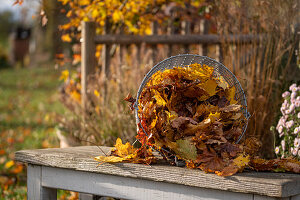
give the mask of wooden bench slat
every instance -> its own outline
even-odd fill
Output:
[[[102,155],[102,153],[96,146],[87,146],[83,147],[75,147],[60,149],[56,148],[52,149],[30,150],[24,150],[16,152],[14,160],[22,162],[38,165],[48,166],[60,168],[72,169],[82,171],[98,173],[149,180],[158,181],[197,187],[246,193],[257,194],[274,197],[285,197],[297,195],[300,190],[300,175],[298,174],[279,173],[245,172],[229,177],[220,177],[214,174],[207,174],[199,170],[182,168],[172,166],[158,165],[147,166],[142,164],[122,163],[113,164],[105,163],[98,166],[99,163],[93,160],[94,156]],[[109,153],[111,147],[101,147],[105,152]]]

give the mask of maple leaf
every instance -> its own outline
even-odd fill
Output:
[[[111,156],[98,156],[94,158],[96,161],[103,162],[113,163],[125,161],[132,159],[133,159],[137,156],[136,151],[136,149],[128,142],[124,144],[123,144],[121,139],[119,137],[116,141],[115,148],[112,149]]]
[[[239,156],[232,160],[232,161],[229,165],[225,167],[221,170],[219,171],[215,171],[216,174],[220,176],[230,176],[238,172],[238,171],[242,171],[245,167],[246,166],[248,165],[250,161],[250,157],[249,155],[245,156],[242,154],[239,155]]]
[[[115,163],[121,162],[125,160],[126,158],[119,157],[115,156],[98,156],[94,158],[96,161],[100,162]]]
[[[124,144],[123,144],[121,139],[119,137],[116,141],[115,147],[112,152],[113,155],[116,155],[120,157],[127,157],[131,158],[134,157],[134,156],[136,149],[128,142]]]
[[[180,129],[184,129],[187,124],[190,123],[194,125],[199,124],[196,121],[189,117],[184,117],[180,116],[182,117],[178,117],[172,120],[171,123],[171,127],[173,128]]]
[[[198,155],[197,158],[196,163],[201,164],[197,167],[206,172],[215,172],[215,171],[223,169],[225,164],[222,159],[223,158],[220,158],[214,150],[215,149],[212,148],[208,149],[204,149],[203,153]]]
[[[247,164],[248,166],[249,160],[250,162],[250,157],[249,155],[245,156],[241,154],[242,155],[240,155],[236,158],[233,160],[234,165],[236,165],[239,169],[244,168]]]
[[[186,140],[181,139],[176,141],[177,147],[178,148],[173,149],[180,157],[181,158],[189,160],[195,160],[197,157],[197,150],[194,144],[192,144],[190,140],[184,139]]]
[[[230,104],[235,104],[238,102],[234,99],[236,91],[236,90],[234,86],[231,87],[225,91],[227,98],[230,102]]]
[[[115,147],[112,149],[111,154],[110,156],[100,156],[94,157],[95,160],[102,163],[102,162],[113,163],[123,162],[140,163],[144,163],[148,164],[152,163],[156,161],[156,158],[152,155],[152,151],[151,150],[146,148],[145,145],[144,145],[138,149],[134,148],[129,142],[123,144],[121,139],[119,137],[116,141]]]
[[[215,173],[219,176],[225,176],[223,177],[230,176],[236,174],[239,170],[240,169],[236,166],[232,164],[230,165],[225,167],[220,171],[215,171]]]
[[[216,90],[217,84],[215,80],[209,79],[208,80],[201,84],[199,84],[200,87],[204,89],[209,96],[211,96],[215,95],[217,91]]]
[[[225,79],[220,75],[218,76],[217,76],[216,80],[218,84],[218,86],[224,90],[226,90],[229,86]]]

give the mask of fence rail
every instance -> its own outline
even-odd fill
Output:
[[[102,71],[106,78],[110,77],[110,52],[113,45],[121,45],[119,59],[122,60],[123,56],[122,49],[126,46],[133,44],[137,46],[137,60],[140,60],[140,54],[141,44],[149,44],[152,52],[152,63],[155,64],[157,57],[157,44],[163,44],[168,46],[168,51],[167,55],[171,56],[174,45],[183,45],[185,54],[189,52],[189,45],[200,45],[199,53],[203,55],[207,55],[208,49],[208,45],[216,45],[217,60],[222,61],[223,57],[222,50],[222,44],[238,44],[259,43],[263,36],[245,34],[239,35],[227,35],[226,37],[214,34],[208,34],[208,30],[207,22],[203,23],[200,31],[202,34],[191,33],[191,24],[188,22],[184,22],[182,31],[175,34],[174,28],[173,24],[169,27],[166,35],[158,35],[158,26],[157,22],[154,22],[152,28],[153,35],[135,35],[115,34],[111,34],[110,29],[110,25],[107,21],[104,27],[104,35],[95,35],[95,23],[91,22],[82,22],[82,48],[81,55],[82,59],[81,64],[81,70],[82,104],[85,105],[87,88],[87,79],[89,75],[94,73],[96,66],[95,54],[96,48],[95,49],[96,44],[103,44],[102,53],[102,61],[101,59]]]
[[[183,44],[181,45],[190,44],[221,44],[222,42],[231,43],[239,43],[237,42],[246,43],[260,42],[260,37],[256,35],[229,35],[225,37],[213,34],[201,35],[192,34],[182,35],[149,35],[145,36],[135,35],[113,35],[107,34],[109,35],[99,35],[95,37],[95,43],[98,44],[139,44],[143,43],[155,45],[153,44]]]

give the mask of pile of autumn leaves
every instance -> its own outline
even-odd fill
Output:
[[[236,142],[242,134],[243,128],[245,126],[246,120],[243,114],[243,107],[234,99],[236,92],[234,87],[230,87],[222,76],[214,74],[214,68],[204,65],[196,64],[192,64],[186,67],[177,67],[156,72],[151,78],[143,90],[138,101],[138,114],[140,121],[137,137],[141,144],[141,147],[137,149],[128,143],[124,144],[118,138],[115,147],[110,156],[99,156],[95,158],[99,162],[125,162],[152,164],[156,159],[152,153],[153,149],[159,151],[162,157],[171,163],[173,163],[175,156],[179,159],[185,162],[186,167],[191,168],[198,168],[206,172],[213,172],[221,176],[229,176],[241,171],[246,167],[256,170],[281,171],[285,171],[300,172],[300,162],[288,159],[280,160],[265,160],[255,157],[260,145],[255,139],[248,139],[242,144],[236,144]],[[125,99],[133,104],[136,100],[129,96]]]

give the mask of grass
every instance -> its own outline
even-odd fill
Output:
[[[0,187],[0,200],[5,199],[26,199],[26,167],[22,164],[13,162],[15,152],[22,149],[29,149],[55,147],[59,147],[59,142],[55,134],[55,119],[57,114],[62,114],[64,111],[63,105],[58,101],[58,94],[59,78],[60,72],[54,69],[51,64],[45,64],[35,68],[27,68],[17,69],[9,68],[0,70]],[[66,193],[59,192],[62,200],[67,197]]]

